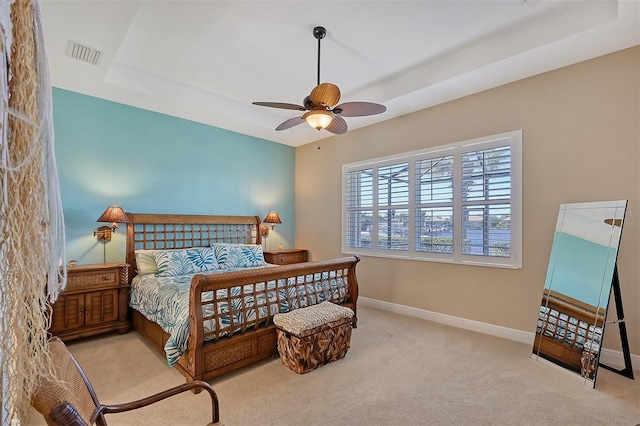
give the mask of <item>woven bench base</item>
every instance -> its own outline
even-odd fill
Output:
[[[283,364],[296,373],[303,374],[308,372],[327,363],[343,358],[349,350],[352,327],[352,319],[347,317],[328,323],[307,331],[300,338],[279,328],[277,330],[277,346]]]

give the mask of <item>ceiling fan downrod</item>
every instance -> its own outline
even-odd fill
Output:
[[[318,26],[313,29],[313,33],[314,37],[318,40],[317,71],[317,85],[320,85],[320,63],[321,45],[321,41],[326,35],[326,30],[323,26]]]

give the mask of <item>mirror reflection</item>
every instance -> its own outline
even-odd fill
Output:
[[[543,295],[539,313],[533,350],[534,354],[581,375],[588,381],[595,382],[606,315],[627,201],[615,201],[565,204],[560,206],[547,272]]]

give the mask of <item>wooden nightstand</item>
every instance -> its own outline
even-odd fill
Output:
[[[288,249],[284,250],[270,251],[265,251],[264,254],[265,261],[272,264],[282,265],[289,264],[299,263],[308,261],[308,251],[305,249]]]
[[[67,286],[53,305],[52,322],[49,331],[63,340],[70,340],[111,331],[115,331],[122,334],[130,330],[128,315],[129,265],[125,263],[108,263],[104,264],[81,265],[67,268],[68,279]]]

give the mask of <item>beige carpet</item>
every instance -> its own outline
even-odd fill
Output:
[[[620,425],[630,426],[640,423],[640,377],[633,381],[604,369],[599,370],[596,389],[584,384],[578,377],[530,356],[531,347],[523,344],[373,309],[362,306],[359,310],[359,327],[353,331],[350,349],[345,358],[303,375],[298,375],[285,368],[277,357],[211,381],[220,399],[221,422],[226,426],[243,425]],[[69,347],[85,370],[103,403],[119,403],[131,401],[182,383],[185,378],[166,365],[166,361],[143,342],[136,332],[123,335],[112,334],[69,343]],[[210,417],[207,396],[186,393],[146,408],[106,417],[110,425],[205,425]],[[36,412],[28,424],[36,425],[45,424]]]

